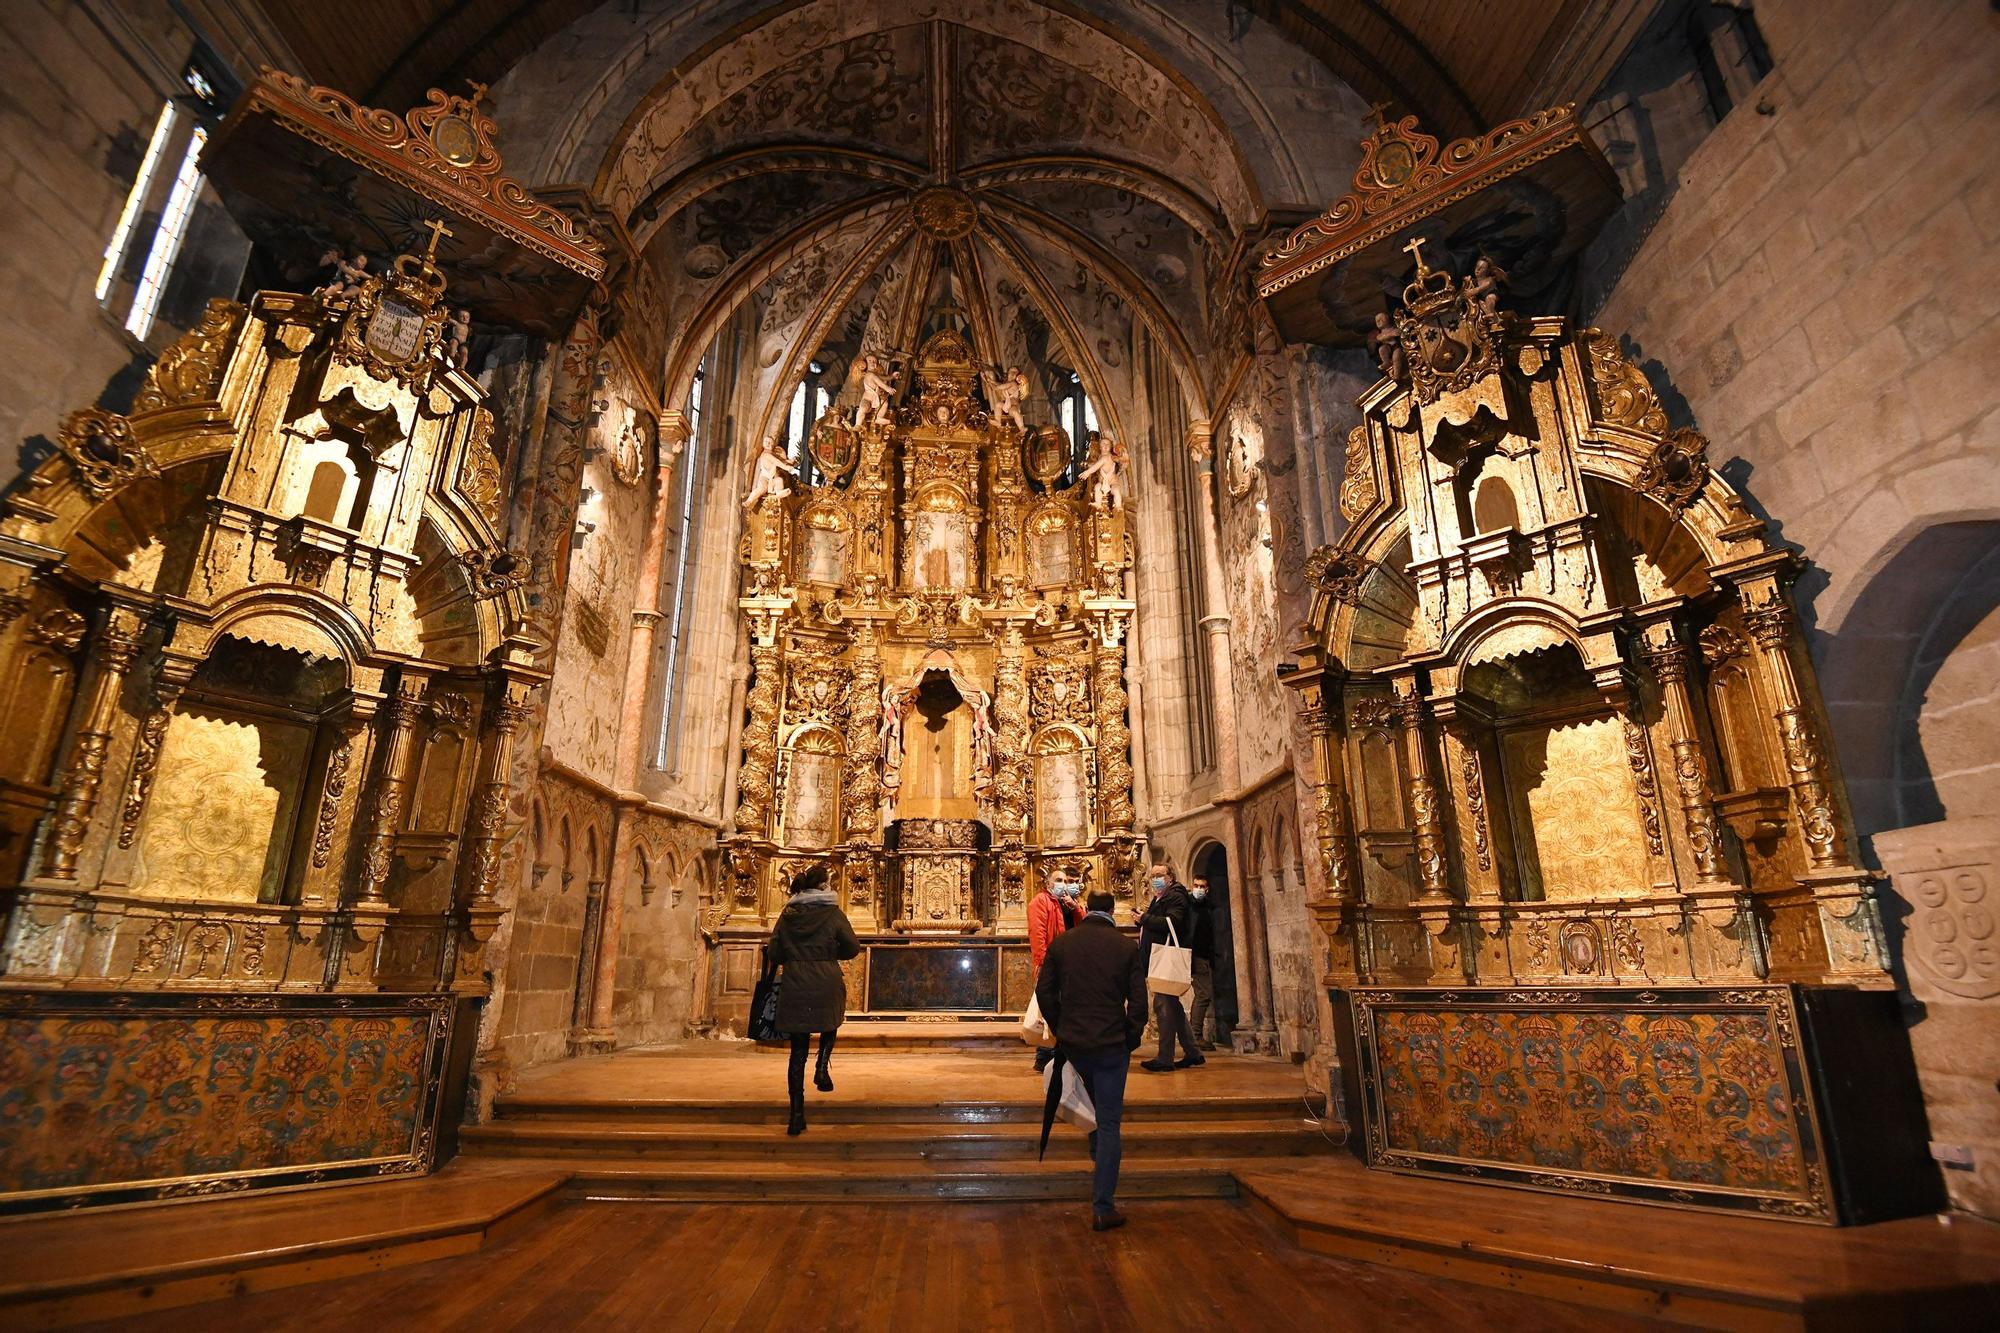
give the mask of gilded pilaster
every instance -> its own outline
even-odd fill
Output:
[[[1405,748],[1409,799],[1422,898],[1433,901],[1448,901],[1451,897],[1445,846],[1445,836],[1431,760],[1426,707],[1412,679],[1405,677],[1395,681],[1396,696],[1394,705]]]
[[[113,724],[125,680],[138,657],[143,622],[137,612],[123,605],[109,607],[89,648],[98,668],[80,709],[73,745],[43,849],[42,874],[49,879],[74,880],[77,876],[77,864],[95,812],[111,743]]]
[[[1776,718],[1798,821],[1797,825],[1814,871],[1849,867],[1840,821],[1828,788],[1820,739],[1807,712],[1791,653],[1792,630],[1795,617],[1787,600],[1775,584],[1769,584],[1759,596],[1745,589],[1744,623],[1756,645],[1777,703]]]
[[[1130,733],[1127,721],[1127,692],[1124,680],[1126,613],[1116,611],[1103,613],[1093,648],[1093,685],[1099,766],[1102,828],[1109,835],[1131,834],[1135,817],[1132,795],[1133,772],[1130,759]]]
[[[772,622],[766,621],[753,627],[753,641],[750,653],[752,676],[746,704],[749,716],[742,737],[743,756],[737,775],[738,802],[734,830],[741,836],[761,838],[769,836],[773,798],[772,786],[775,769],[779,699],[783,653]]]
[[[1726,857],[1688,687],[1690,665],[1689,648],[1664,626],[1648,642],[1644,656],[1660,686],[1673,764],[1675,785],[1689,850],[1695,864],[1699,887],[1740,888]]]
[[[409,786],[409,771],[425,682],[423,677],[408,672],[400,678],[391,697],[384,704],[378,716],[383,732],[379,745],[382,757],[376,780],[374,799],[368,815],[356,901],[357,905],[379,909],[389,907],[383,888],[388,877]]]

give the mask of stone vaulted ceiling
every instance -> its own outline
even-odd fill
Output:
[[[577,0],[359,0],[339,8],[271,0],[268,7],[310,73],[393,106],[441,78],[492,80],[509,163],[532,183],[582,182],[625,224],[652,270],[664,396],[676,399],[715,333],[752,302],[766,426],[811,360],[844,374],[863,350],[908,349],[941,315],[963,321],[984,356],[1029,366],[1039,395],[1074,371],[1112,415],[1129,397],[1135,328],[1167,356],[1195,418],[1220,409],[1257,337],[1243,278],[1265,233],[1322,206],[1344,188],[1366,118],[1363,91],[1458,127],[1522,92],[1529,73],[1506,85],[1475,60],[1482,33],[1548,67],[1570,47],[1583,5],[1557,4],[1505,25],[1462,15],[1512,6],[1461,6],[1441,36],[1460,70],[1418,41],[1393,4],[1241,6],[1187,0],[1092,4],[1063,0],[626,0],[592,7]]]

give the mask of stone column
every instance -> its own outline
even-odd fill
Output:
[[[127,677],[137,659],[144,620],[133,608],[114,604],[107,611],[89,646],[97,668],[87,693],[81,696],[73,744],[42,851],[41,871],[44,878],[73,881],[77,878],[77,864],[97,807],[120,697]]]
[[[390,907],[383,889],[389,874],[396,839],[409,786],[408,770],[415,743],[415,726],[426,682],[422,676],[405,672],[378,715],[384,731],[379,746],[382,757],[377,776],[374,799],[368,816],[356,905],[381,911]]]
[[[1215,737],[1214,759],[1220,790],[1235,790],[1242,784],[1237,736],[1227,592],[1224,583],[1217,540],[1211,427],[1205,421],[1190,428],[1187,444],[1196,459],[1197,527],[1200,542],[1199,565],[1203,572],[1202,596],[1206,612],[1199,621],[1209,662]]]

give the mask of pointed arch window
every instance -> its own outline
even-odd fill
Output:
[[[703,472],[708,451],[704,407],[707,373],[706,357],[696,368],[687,403],[689,437],[683,449],[680,473],[679,522],[667,607],[668,619],[660,677],[661,700],[654,768],[676,772],[679,734],[679,698],[686,657],[686,638],[692,577],[695,572],[693,535],[699,508],[699,474]]]

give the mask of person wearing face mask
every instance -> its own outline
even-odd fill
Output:
[[[1057,869],[1048,876],[1043,889],[1030,902],[1027,909],[1029,942],[1033,969],[1039,975],[1050,944],[1068,928],[1080,914],[1073,905],[1080,900],[1080,885],[1069,870]],[[1041,1072],[1055,1053],[1053,1047],[1038,1047],[1035,1053],[1035,1071]]]
[[[1151,947],[1178,940],[1182,948],[1189,945],[1192,922],[1192,901],[1186,889],[1175,880],[1170,867],[1161,862],[1150,867],[1148,879],[1152,899],[1141,919],[1140,945],[1145,964],[1149,964]],[[1197,1049],[1181,996],[1157,994],[1153,996],[1153,1014],[1159,1030],[1159,1046],[1155,1059],[1143,1062],[1140,1067],[1149,1072],[1166,1072],[1175,1068],[1190,1068],[1206,1062]],[[1172,1056],[1177,1040],[1183,1057],[1177,1064]]]
[[[1200,1051],[1210,1051],[1217,1048],[1208,1028],[1214,997],[1215,927],[1215,906],[1207,878],[1197,875],[1192,881],[1189,890],[1193,920],[1190,943],[1192,955],[1192,992],[1190,1014],[1191,1028]]]

